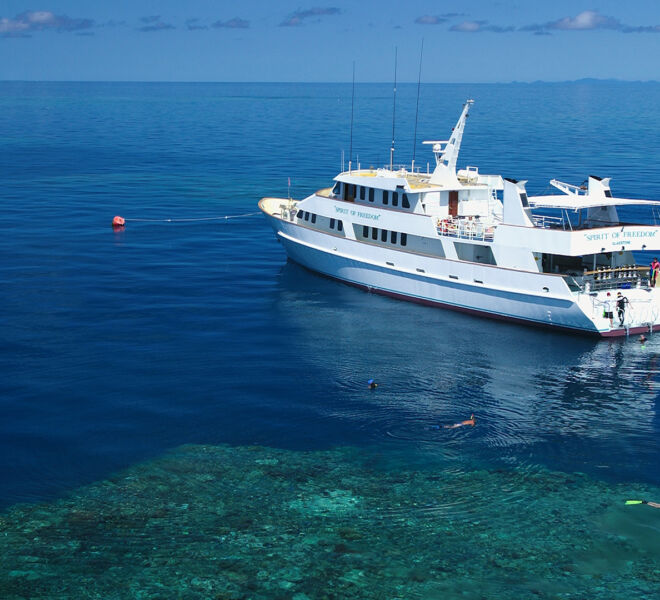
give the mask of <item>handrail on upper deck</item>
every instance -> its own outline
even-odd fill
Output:
[[[462,218],[438,218],[436,222],[436,229],[438,234],[442,236],[455,237],[463,239],[491,241],[494,239],[494,234],[495,226],[490,223],[484,223],[480,221],[474,221],[464,217]]]

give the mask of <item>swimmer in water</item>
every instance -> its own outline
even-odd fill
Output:
[[[463,422],[452,424],[454,425],[444,425],[443,428],[446,429],[452,429],[461,427],[466,426],[474,426],[476,425],[476,421],[473,413],[471,415],[470,419],[462,421]]]
[[[430,430],[451,429],[457,428],[465,426],[476,426],[476,419],[472,413],[470,419],[457,423],[450,425],[434,425],[429,427]]]
[[[650,506],[654,508],[660,508],[660,503],[653,502],[644,500],[629,500],[624,504],[629,505],[640,504],[644,504]]]

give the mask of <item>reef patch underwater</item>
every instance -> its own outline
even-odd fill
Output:
[[[52,598],[293,599],[526,598],[653,598],[660,586],[660,511],[643,506],[624,506],[625,499],[659,491],[626,484],[608,484],[583,475],[539,470],[533,473],[499,469],[466,471],[393,467],[378,452],[350,447],[306,452],[250,446],[189,446],[184,446],[47,504],[15,505],[0,515],[0,597],[6,600]]]

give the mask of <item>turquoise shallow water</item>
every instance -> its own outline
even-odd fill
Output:
[[[455,469],[428,464],[422,469],[395,467],[381,453],[368,449],[345,448],[330,451],[298,452],[251,447],[186,446],[49,505],[16,506],[0,518],[4,549],[0,564],[0,594],[6,599],[43,597],[82,598],[343,598],[654,598],[660,584],[657,557],[660,547],[660,512],[646,506],[623,506],[620,498],[648,493],[644,486],[603,484],[580,473],[569,474],[539,470],[531,474],[512,469]]]
[[[260,196],[286,194],[289,176],[296,197],[327,185],[340,167],[341,148],[348,149],[350,85],[44,84],[0,83],[0,178],[3,206],[0,241],[1,329],[5,348],[0,358],[0,531],[8,543],[0,561],[0,598],[146,597],[239,598],[443,597],[650,598],[658,582],[658,509],[622,505],[629,496],[660,500],[660,471],[657,334],[644,347],[636,340],[599,341],[498,323],[373,296],[318,277],[288,262],[262,216],[182,224],[133,222],[121,233],[108,227],[113,214],[146,219],[191,218],[252,213]],[[579,184],[590,173],[613,177],[613,190],[622,196],[660,198],[658,84],[577,84],[555,85],[423,86],[418,139],[444,139],[467,96],[476,98],[459,163],[528,180],[530,193],[542,192],[552,177]],[[391,86],[357,87],[354,145],[362,165],[387,163],[391,128]],[[416,85],[399,86],[397,157],[410,161]],[[451,430],[433,428],[465,419],[475,412],[477,426]],[[371,376],[381,384],[374,392],[365,387]]]

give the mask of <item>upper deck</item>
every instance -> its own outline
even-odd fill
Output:
[[[439,181],[433,179],[433,173],[419,170],[409,170],[404,166],[400,166],[395,171],[386,168],[352,169],[343,172],[335,177],[335,181],[355,185],[359,185],[371,188],[390,191],[400,188],[406,191],[419,193],[458,190],[480,189],[485,190],[492,189],[499,190],[503,189],[502,178],[496,175],[485,175],[479,173],[477,167],[468,167],[457,172],[453,178]]]

